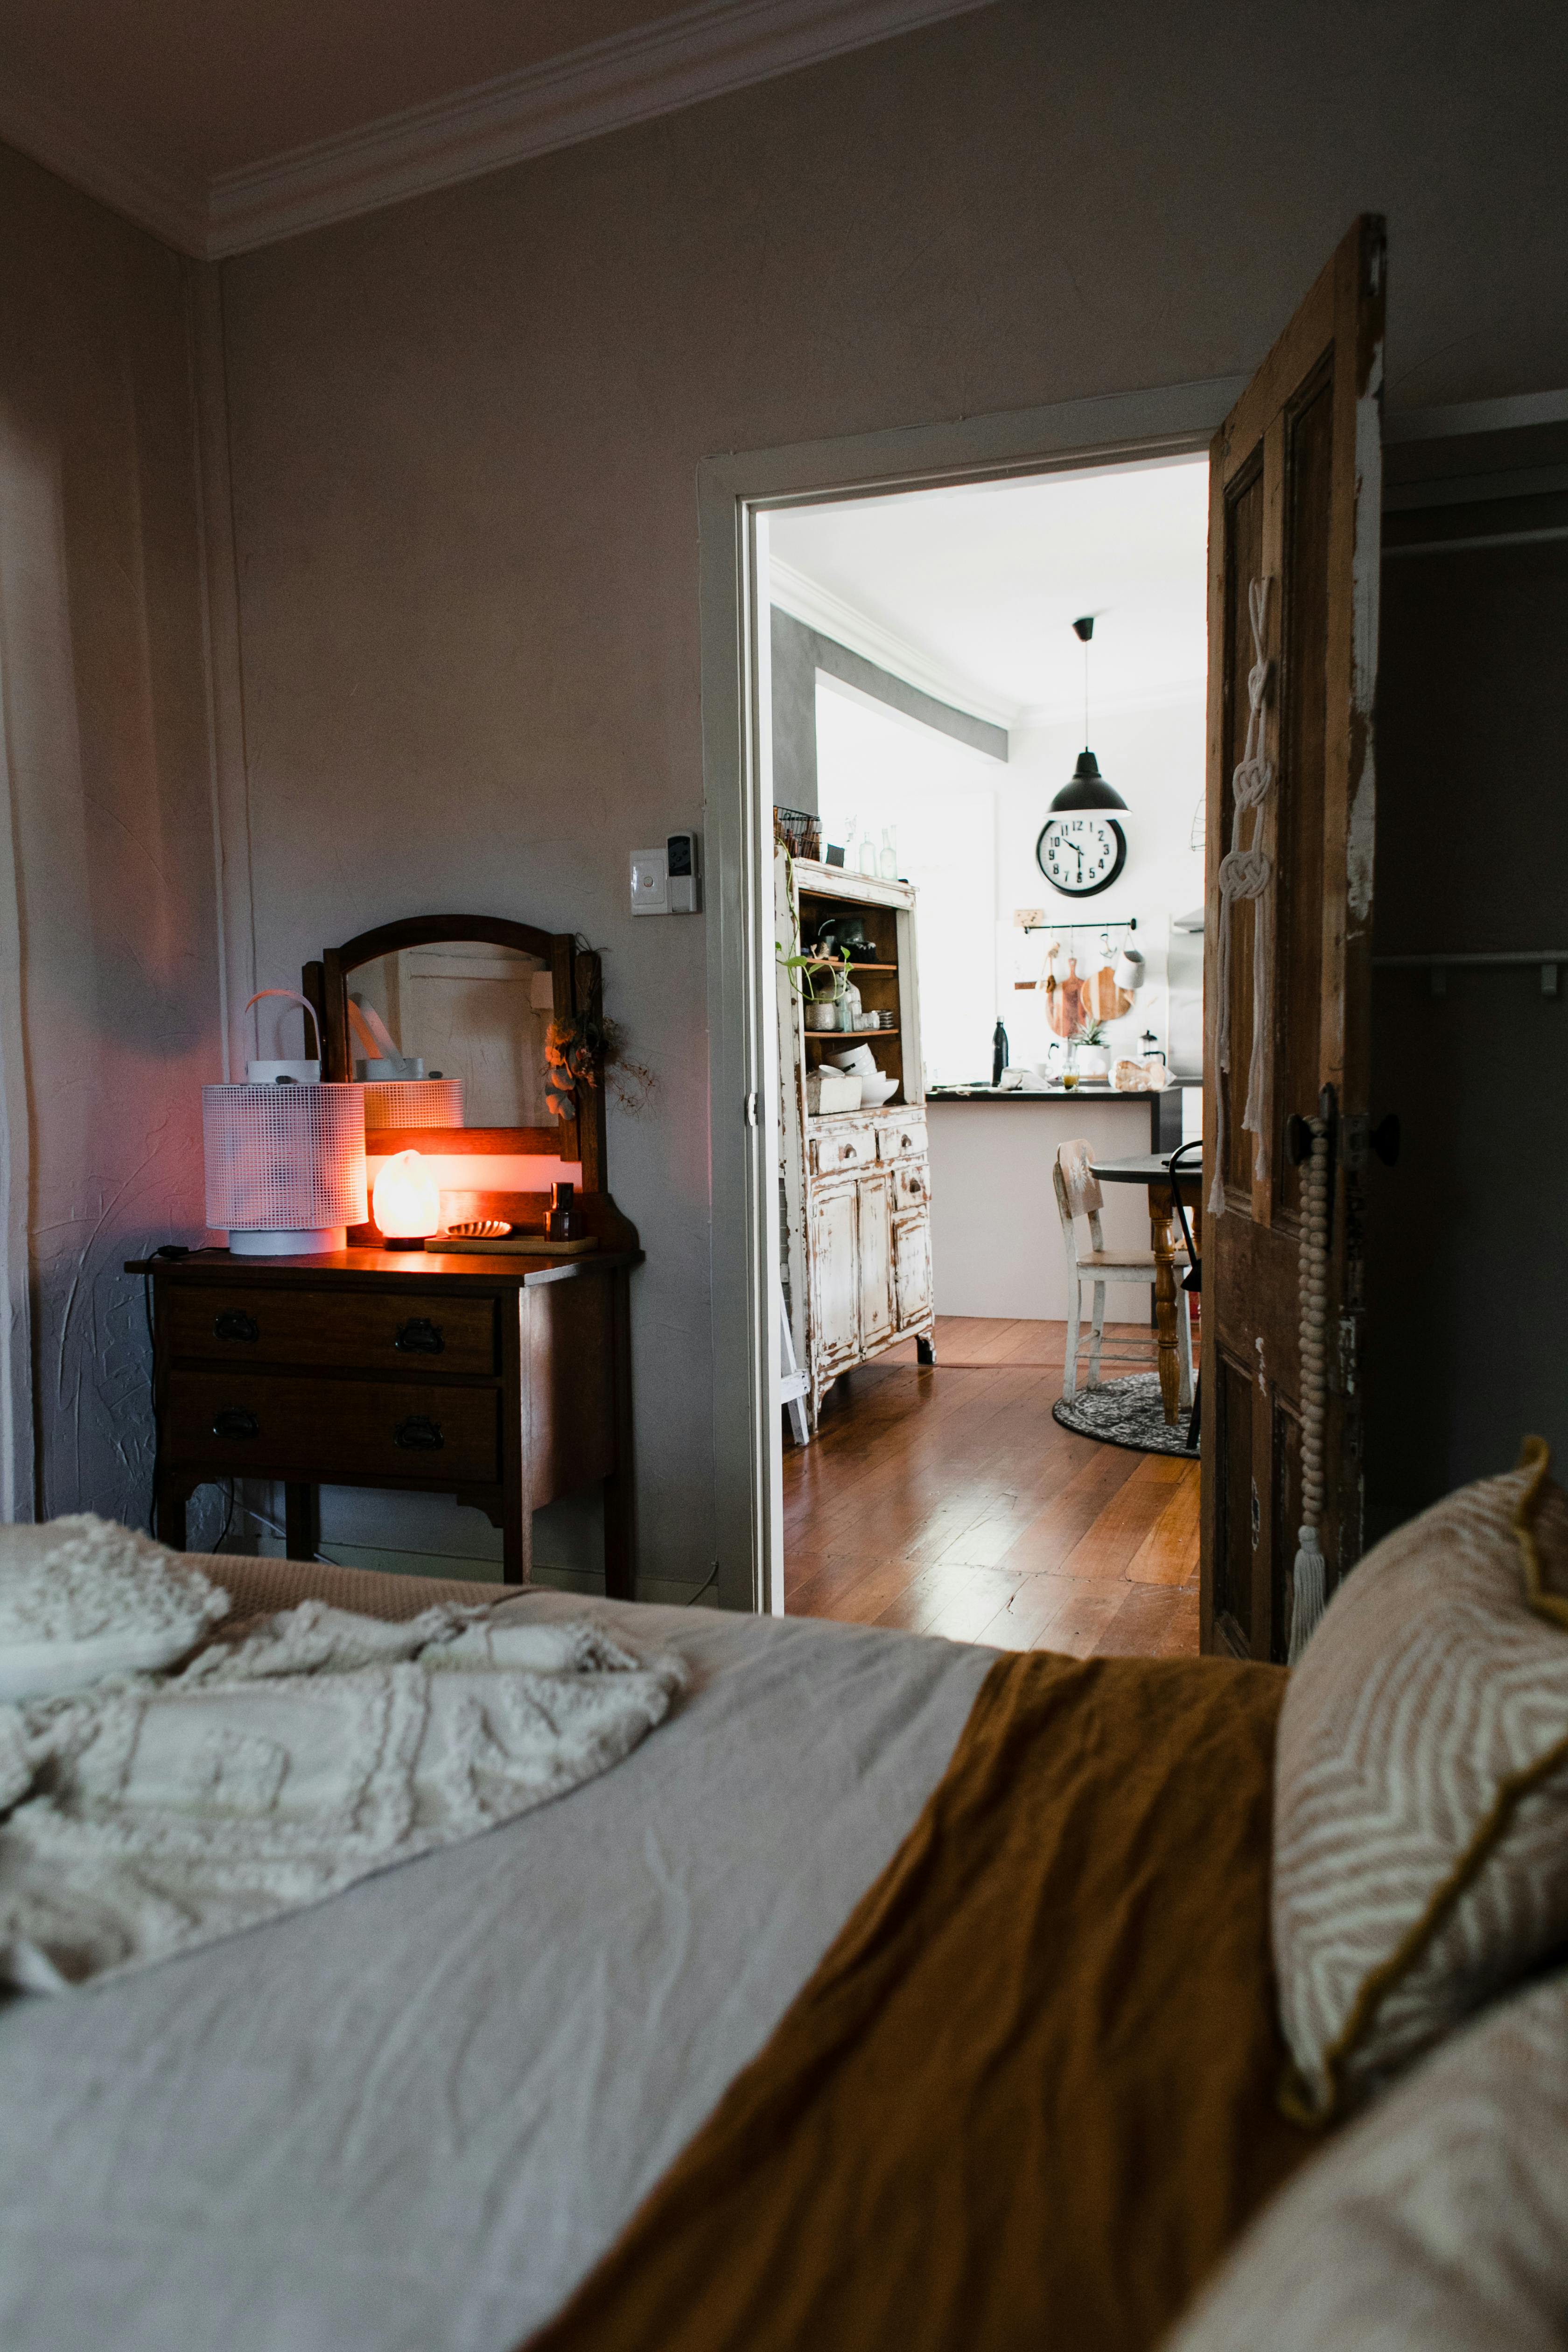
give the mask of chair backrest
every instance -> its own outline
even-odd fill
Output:
[[[1099,1220],[1103,1197],[1100,1184],[1091,1173],[1091,1149],[1086,1139],[1073,1139],[1059,1146],[1053,1170],[1053,1180],[1069,1263],[1077,1263],[1078,1246],[1075,1221],[1079,1215],[1089,1218],[1092,1246],[1098,1250],[1102,1246]]]

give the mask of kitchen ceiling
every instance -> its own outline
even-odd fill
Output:
[[[187,251],[220,256],[443,185],[989,4],[984,0],[0,0],[0,137]]]
[[[1082,715],[1083,654],[1069,625],[1085,613],[1098,616],[1090,654],[1091,714],[1202,694],[1206,677],[1208,461],[1205,456],[1059,472],[1026,480],[956,487],[773,511],[768,531],[776,603],[941,698],[1007,726],[1050,723]]]

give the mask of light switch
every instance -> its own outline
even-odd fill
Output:
[[[668,850],[661,847],[633,851],[630,863],[631,892],[631,910],[634,915],[666,915],[669,913]]]

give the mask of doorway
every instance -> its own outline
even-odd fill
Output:
[[[758,648],[771,636],[771,543],[793,515],[917,492],[943,491],[1200,457],[1238,389],[1228,381],[908,435],[714,462],[702,469],[705,751],[715,924],[710,947],[714,1212],[714,1328],[721,1597],[731,1605],[783,1611],[789,1604],[784,1447],[779,1407],[780,1091],[773,891],[773,681]],[[1047,1390],[1061,1390],[1061,1351],[1038,1329],[1045,1317],[955,1317],[951,1367],[943,1364],[941,1323],[933,1389],[967,1386],[968,1404],[951,1408],[952,1442],[971,1423],[982,1450],[1013,1389],[1037,1391],[1037,1436],[1021,1442],[1039,1486],[1034,1521],[1056,1502],[1043,1460],[1055,1444],[1079,1446],[1096,1467],[1057,1527],[1057,1541],[1099,1492],[1078,1541],[1109,1508],[1129,1534],[1152,1489],[1167,1489],[1127,1557],[1142,1552],[1184,1468],[1072,1437],[1051,1423]],[[972,1578],[970,1598],[932,1629],[956,1631],[987,1599]],[[998,1516],[982,1509],[971,1532],[975,1546],[1002,1537]],[[880,1475],[893,1491],[919,1473],[900,1474],[890,1436]],[[834,1507],[851,1540],[860,1500],[846,1491]],[[877,1585],[864,1580],[854,1614],[867,1613]],[[1201,775],[1181,816],[1189,837]],[[1048,1189],[1037,1220],[1055,1221]],[[1148,1334],[1146,1292],[1138,1328]]]

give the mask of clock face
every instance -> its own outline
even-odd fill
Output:
[[[1107,888],[1119,877],[1126,858],[1126,839],[1116,821],[1092,812],[1079,812],[1051,818],[1041,831],[1037,845],[1037,861],[1045,877],[1062,894],[1086,898]]]

